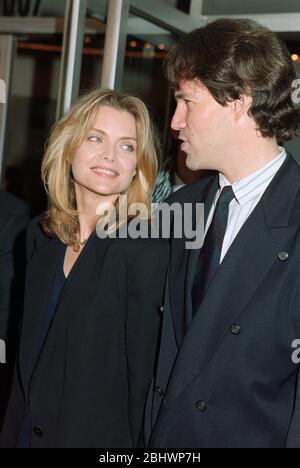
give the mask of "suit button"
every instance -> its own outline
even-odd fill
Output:
[[[158,396],[162,396],[163,394],[163,390],[158,386],[157,385],[154,389],[154,391]]]
[[[159,310],[163,315],[164,311],[164,306],[160,306],[159,309]]]
[[[289,256],[288,252],[282,251],[283,252],[279,252],[278,257],[280,261],[285,261],[287,260]]]
[[[238,325],[235,324],[231,325],[230,330],[230,332],[234,335],[238,335],[240,333],[241,329],[242,328]]]
[[[196,409],[201,412],[207,411],[206,410],[207,408],[206,403],[200,400],[196,402]]]
[[[43,432],[41,428],[37,426],[34,426],[33,429],[34,434],[39,437],[43,437]]]

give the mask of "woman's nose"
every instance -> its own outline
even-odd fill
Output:
[[[113,153],[109,152],[110,153],[106,153],[102,155],[101,154],[101,158],[109,162],[112,162],[114,160]]]

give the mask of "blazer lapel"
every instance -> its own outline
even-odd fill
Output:
[[[167,399],[171,404],[205,367],[228,333],[231,325],[237,322],[240,314],[250,300],[272,266],[279,261],[278,256],[279,252],[288,248],[299,228],[299,219],[291,225],[292,209],[300,187],[300,172],[298,166],[288,157],[285,162],[265,193],[262,199],[244,225],[228,251],[207,292],[204,299],[188,329],[177,357],[168,387]],[[241,263],[248,266],[241,269]]]
[[[73,268],[68,278],[56,309],[55,314],[49,328],[48,335],[44,345],[46,348],[52,347],[59,333],[59,330],[66,329],[72,323],[78,319],[82,314],[86,313],[87,308],[91,305],[96,293],[99,289],[99,280],[102,270],[104,256],[113,240],[109,239],[98,239],[94,233],[89,240]],[[86,298],[90,298],[88,303]]]
[[[47,239],[42,246],[37,248],[27,268],[25,308],[26,312],[24,316],[22,327],[22,336],[30,337],[30,342],[26,342],[21,338],[19,354],[20,358],[20,368],[24,389],[27,390],[29,385],[30,379],[41,348],[42,340],[42,330],[47,308],[47,304],[50,294],[53,281],[56,264],[61,246],[59,240]]]
[[[96,235],[92,235],[73,268],[67,280],[45,339],[43,340],[42,332],[56,267],[62,246],[61,242],[51,239],[39,250],[30,265],[27,286],[31,300],[26,310],[27,314],[26,320],[23,325],[24,336],[30,336],[30,343],[21,343],[20,350],[20,367],[24,388],[27,394],[31,380],[37,367],[43,364],[44,349],[50,349],[54,346],[58,336],[68,327],[70,322],[76,320],[78,313],[84,313],[89,304],[85,301],[87,297],[93,298],[99,286],[99,279],[102,269],[104,255],[112,241],[108,239],[97,239]]]
[[[201,248],[197,249],[193,249],[188,251],[188,261],[186,273],[185,292],[185,312],[189,317],[189,322],[191,321],[192,317],[193,310],[191,293],[193,285],[195,273],[200,252]],[[218,175],[213,181],[207,193],[204,205],[204,228],[205,228],[207,220],[219,186],[218,183]],[[199,226],[199,229],[203,229],[203,226]]]
[[[186,320],[185,316],[187,295],[186,293],[189,289],[189,285],[192,275],[192,265],[198,257],[199,253],[199,249],[188,250],[185,245],[187,240],[183,235],[180,239],[176,238],[172,239],[172,250],[170,260],[170,284],[169,295],[173,321],[177,344],[180,345],[184,334]],[[195,208],[195,203],[202,203],[205,201],[204,209],[205,223],[210,210],[211,205],[218,187],[218,177],[214,177],[206,187],[197,193],[193,200],[188,200],[188,203],[193,203]],[[193,229],[196,229],[195,216],[195,212],[193,215]],[[181,204],[184,207],[185,200]]]

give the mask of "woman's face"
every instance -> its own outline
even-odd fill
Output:
[[[121,111],[107,106],[100,106],[97,112],[95,119],[87,136],[75,153],[72,163],[72,171],[77,195],[91,193],[113,199],[119,194],[129,187],[136,173],[137,161],[137,139],[135,118],[129,113],[125,111]]]

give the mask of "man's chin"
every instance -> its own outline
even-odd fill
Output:
[[[196,157],[190,154],[187,154],[186,161],[186,165],[188,169],[192,171],[196,171],[202,169],[203,169],[200,159],[194,158]]]

